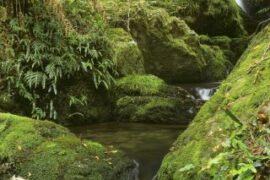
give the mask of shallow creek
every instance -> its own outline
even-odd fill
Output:
[[[99,142],[104,145],[113,146],[125,152],[127,155],[129,157],[137,162],[139,166],[139,180],[151,180],[156,173],[161,163],[162,159],[169,150],[170,147],[177,137],[185,128],[177,125],[156,125],[150,124],[128,123],[119,123],[113,122],[111,123],[106,123],[91,125],[90,126],[76,127],[71,129],[74,133],[80,136],[85,139],[90,139]]]
[[[111,123],[105,123],[97,124],[86,126],[72,127],[71,130],[72,131],[79,136],[84,139],[88,139],[93,140],[107,146],[113,146],[121,150],[126,153],[129,158],[133,159],[138,166],[139,176],[139,180],[151,180],[155,175],[161,164],[163,157],[168,153],[171,146],[180,134],[184,131],[186,127],[181,126],[177,125],[164,125],[150,124],[128,123],[121,123],[113,122]],[[200,99],[206,101],[214,94],[215,90],[219,83],[206,83],[202,84],[190,84],[178,85],[191,93],[196,99]]]

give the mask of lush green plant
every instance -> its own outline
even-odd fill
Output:
[[[265,114],[258,114],[258,117],[250,121],[251,123],[244,124],[240,123],[239,118],[234,115],[230,110],[226,109],[226,113],[235,123],[230,135],[223,144],[217,144],[216,149],[212,149],[215,151],[221,147],[222,147],[222,151],[213,158],[208,161],[199,172],[202,177],[210,177],[215,180],[224,179],[251,180],[256,179],[266,179],[269,177],[270,159],[270,139],[269,120]],[[188,172],[196,167],[191,164],[189,164],[179,170],[183,172]]]
[[[201,172],[207,171],[215,179],[221,179],[225,177],[231,179],[247,180],[258,179],[263,179],[270,176],[268,171],[270,164],[270,149],[269,144],[270,132],[268,127],[258,123],[255,121],[251,124],[249,124],[238,127],[232,132],[230,138],[223,144],[224,148],[223,152],[219,154],[214,158],[209,161],[207,165]]]
[[[79,105],[86,106],[87,104],[87,97],[83,95],[79,97],[71,96],[70,95],[69,106],[75,105]]]
[[[113,62],[111,60],[110,45],[105,34],[106,26],[98,15],[94,13],[88,1],[84,0],[68,0],[63,4],[47,3],[44,1],[33,1],[27,12],[19,17],[9,15],[7,20],[3,24],[0,34],[5,33],[8,40],[5,47],[6,51],[10,52],[8,56],[0,57],[1,67],[1,72],[8,84],[9,89],[30,102],[32,106],[32,113],[34,118],[46,118],[57,119],[57,113],[54,107],[54,101],[60,91],[59,83],[72,77],[79,76],[85,76],[91,79],[96,88],[102,86],[106,88],[110,87],[115,74]]]

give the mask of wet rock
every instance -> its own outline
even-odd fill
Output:
[[[143,56],[141,52],[138,47],[137,43],[128,32],[121,28],[111,28],[109,32],[109,37],[110,37],[113,49],[114,56],[113,57],[117,70],[120,76],[125,76],[131,74],[141,74],[145,73],[144,66],[144,61]]]
[[[105,9],[106,9],[108,21],[112,26],[121,27],[132,34],[133,38],[138,44],[138,46],[142,53],[144,58],[144,65],[146,73],[155,75],[165,80],[167,83],[197,82],[223,79],[226,75],[226,70],[230,63],[218,46],[212,46],[200,43],[200,37],[196,32],[189,28],[184,19],[171,16],[164,9],[153,7],[146,2],[142,2],[136,1],[130,5],[124,2],[108,1],[104,1],[103,4]],[[118,11],[112,10],[112,8],[120,9]],[[127,14],[130,14],[130,18],[127,18]]]
[[[123,78],[117,81],[115,90],[116,108],[116,114],[117,120],[125,122],[135,122],[154,123],[177,124],[188,124],[189,122],[194,116],[197,110],[197,106],[196,102],[188,92],[181,88],[167,85],[164,81],[155,76],[151,75],[132,75]]]

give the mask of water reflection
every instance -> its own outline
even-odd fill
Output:
[[[113,146],[120,149],[126,153],[130,158],[135,160],[139,168],[139,180],[150,180],[153,178],[160,166],[163,158],[168,152],[172,144],[176,139],[179,135],[185,128],[177,125],[158,125],[148,124],[126,123],[118,123],[114,122],[112,123],[106,123],[87,126],[81,127],[75,127],[71,129],[74,133],[80,136],[85,139],[93,140],[99,142],[104,145]]]

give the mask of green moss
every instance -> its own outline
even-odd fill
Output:
[[[230,62],[226,61],[223,60],[226,59],[226,58],[224,54],[218,47],[214,46],[201,45],[202,50],[201,52],[205,58],[207,65],[207,66],[205,69],[205,70],[204,76],[210,81],[214,81],[216,80],[221,78],[219,77],[225,77],[227,72],[232,68],[232,64]]]
[[[163,80],[153,75],[132,75],[125,77],[118,80],[117,81],[116,83],[117,93],[130,94],[146,96],[149,95],[155,95],[159,93],[160,93],[161,90],[166,84]]]
[[[129,122],[159,123],[176,124],[187,124],[191,118],[193,118],[195,112],[197,108],[196,103],[192,98],[190,94],[184,90],[182,88],[168,85],[162,80],[155,76],[151,75],[132,75],[119,79],[116,84],[114,91],[116,104],[115,105],[115,109],[116,119],[120,121]]]
[[[182,100],[178,98],[169,97],[147,96],[136,96],[134,97],[130,96],[126,96],[117,100],[116,106],[117,116],[119,121],[130,122],[158,123],[175,124],[187,124],[189,120],[193,117],[193,113],[187,113],[188,109],[194,106],[193,101]]]
[[[125,76],[131,74],[142,74],[145,72],[144,67],[144,63],[142,54],[137,45],[136,41],[133,40],[131,35],[123,29],[119,28],[112,28],[114,29],[110,29],[109,34],[110,39],[112,43],[114,55],[113,59],[118,71],[121,76]]]
[[[151,102],[150,100],[145,106],[139,108],[137,112],[135,113],[138,115],[144,115],[148,112],[152,110],[157,107],[163,108],[166,109],[173,109],[175,107],[175,103],[170,99],[166,98],[162,98],[154,99],[156,98],[151,98]]]
[[[244,51],[247,47],[248,42],[248,38],[244,37],[236,38],[230,38],[226,36],[216,36],[210,37],[206,35],[200,35],[200,41],[202,44],[206,44],[214,48],[219,47],[228,60],[233,64],[235,64]]]
[[[270,27],[268,26],[254,38],[246,51],[241,58],[229,77],[224,81],[219,89],[212,99],[203,106],[188,129],[182,134],[179,137],[175,143],[172,151],[165,158],[158,174],[159,179],[207,179],[207,174],[200,174],[200,169],[205,166],[205,165],[210,158],[222,151],[222,143],[225,142],[233,128],[232,129],[234,122],[226,114],[222,109],[230,103],[230,110],[240,119],[242,123],[253,122],[251,121],[256,120],[257,114],[261,109],[262,105],[269,101],[270,97],[269,92],[270,85],[268,81],[270,76],[269,65],[269,58],[267,53],[264,57],[264,52],[268,49],[269,43]],[[192,164],[196,167],[188,172],[178,171],[188,164]]]
[[[190,27],[200,34],[207,34],[211,36],[216,36],[225,35],[231,37],[240,37],[246,34],[244,27],[243,17],[241,15],[241,11],[234,0],[207,0],[209,1],[201,0],[174,0],[166,2],[159,0],[153,5],[165,8],[171,14],[184,19]]]
[[[132,167],[132,163],[123,156],[121,152],[115,153],[111,153],[113,149],[107,148],[97,143],[89,141],[83,141],[79,139],[72,134],[65,128],[47,121],[40,121],[13,115],[0,113],[0,160],[4,160],[6,161],[0,162],[0,168],[3,167],[1,163],[12,164],[12,166],[4,171],[0,170],[0,178],[3,179],[8,178],[15,174],[31,180],[32,179],[50,179],[52,180],[61,179],[125,179],[125,175]]]
[[[191,29],[189,27],[184,20],[170,15],[163,9],[151,6],[149,2],[142,2],[136,1],[129,6],[126,2],[118,1],[103,1],[103,4],[108,13],[108,19],[112,26],[121,27],[126,29],[130,29],[131,33],[143,55],[144,59],[144,65],[146,73],[155,75],[170,83],[197,82],[212,80],[214,78],[217,80],[224,78],[227,74],[215,73],[218,76],[212,77],[214,76],[209,77],[206,73],[208,71],[212,64],[216,63],[215,65],[218,69],[223,68],[227,65],[228,60],[224,57],[223,59],[219,58],[220,63],[214,60],[216,59],[209,59],[209,57],[214,57],[223,52],[217,48],[213,51],[200,53],[206,49],[200,45],[200,37]],[[130,22],[128,23],[126,17],[129,11],[130,13]],[[126,25],[130,24],[128,28]],[[225,72],[226,68],[222,71]]]

